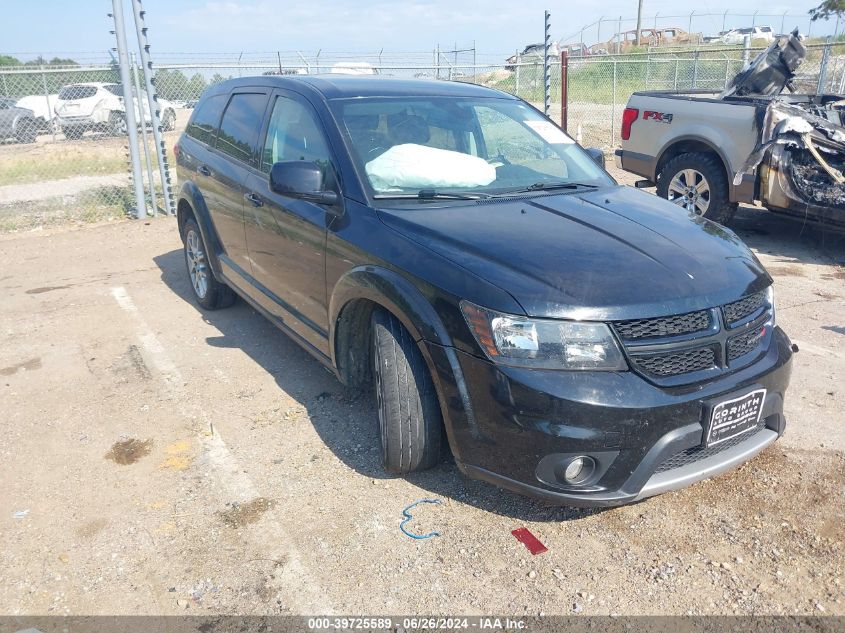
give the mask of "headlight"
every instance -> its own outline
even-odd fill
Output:
[[[475,338],[491,361],[506,365],[534,368],[576,370],[627,370],[623,356],[608,326],[603,323],[537,319],[501,313],[483,308],[463,300],[460,305],[466,320]]]
[[[774,298],[774,294],[773,285],[769,285],[766,290],[766,300],[770,308],[771,317],[770,318],[770,323],[773,328],[776,324],[775,305]]]

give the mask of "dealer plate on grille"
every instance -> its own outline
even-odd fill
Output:
[[[761,415],[766,393],[766,389],[758,389],[740,397],[718,403],[712,409],[704,443],[705,447],[715,445],[757,428]]]

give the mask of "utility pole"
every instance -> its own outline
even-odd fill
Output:
[[[132,83],[129,71],[129,57],[128,53],[122,0],[112,0],[113,10],[112,16],[114,20],[119,64],[119,72],[121,81],[124,106],[125,121],[127,129],[134,190],[136,203],[136,217],[142,220],[147,214],[143,185],[143,178],[140,162],[138,142],[138,132],[135,114],[135,106]]]
[[[635,37],[637,46],[640,46],[641,26],[641,22],[643,7],[643,0],[638,0],[638,7],[636,27],[636,35]]]

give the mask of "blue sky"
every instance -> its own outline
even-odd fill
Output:
[[[312,0],[307,2],[252,0],[144,0],[153,53],[230,53],[268,51],[345,51],[358,52],[431,51],[438,43],[444,48],[471,46],[474,40],[480,56],[503,53],[542,39],[543,9],[548,8],[552,14],[552,33],[556,39],[571,35],[580,41],[579,28],[605,17],[600,32],[595,24],[583,34],[588,45],[608,38],[617,30],[615,18],[636,16],[636,0],[597,2],[514,0]],[[111,9],[111,0],[4,0],[0,30],[0,53],[90,53],[102,56],[114,43],[107,14]],[[750,25],[754,11],[759,11],[756,24],[769,24],[779,31],[781,18],[777,16],[789,11],[784,28],[807,27],[806,11],[819,2],[773,2],[769,0],[746,0],[742,3],[719,0],[645,0],[645,24],[650,26],[655,16],[688,16],[690,12],[717,14],[713,17],[693,17],[693,30],[714,33],[722,29],[722,13],[728,9],[743,13],[749,17],[727,17],[726,27]],[[688,27],[688,17],[658,18],[659,25]],[[833,22],[813,24],[813,34],[833,33]],[[626,21],[623,30],[634,26]]]

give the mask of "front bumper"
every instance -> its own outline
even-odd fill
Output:
[[[571,506],[615,506],[687,486],[741,464],[775,441],[784,431],[783,396],[789,382],[792,353],[789,340],[781,330],[776,328],[768,350],[755,363],[711,381],[676,387],[660,387],[631,372],[569,372],[539,371],[499,366],[456,350],[454,357],[460,368],[460,379],[446,381],[443,348],[429,343],[429,351],[438,368],[438,383],[445,388],[449,436],[458,465],[465,474],[523,494]],[[762,427],[717,450],[701,448],[707,404],[741,395],[761,387],[767,390],[761,417]],[[555,466],[576,455],[589,455],[598,461],[596,477],[581,486],[566,485],[555,477]]]

